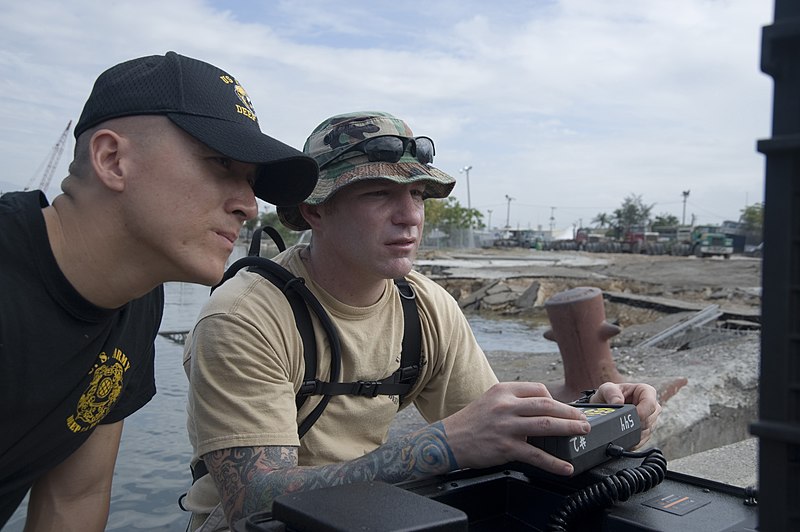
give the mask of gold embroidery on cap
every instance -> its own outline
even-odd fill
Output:
[[[258,122],[257,116],[254,110],[253,105],[246,91],[235,79],[228,75],[223,75],[219,77],[225,84],[234,84],[234,90],[237,97],[242,103],[243,105],[236,104],[236,112],[249,118],[255,122]]]

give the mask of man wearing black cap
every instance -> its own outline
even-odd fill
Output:
[[[278,205],[301,202],[317,184],[317,164],[312,158],[262,133],[250,98],[234,77],[209,64],[170,52],[120,63],[103,73],[97,80],[76,127],[75,155],[59,196],[49,206],[42,192],[9,193],[0,198],[0,414],[4,427],[0,441],[0,528],[5,524],[30,488],[27,527],[34,530],[102,530],[107,520],[112,476],[124,418],[146,404],[155,392],[153,373],[154,341],[163,312],[163,283],[169,280],[213,284],[219,281],[243,222],[257,214],[255,196]]]

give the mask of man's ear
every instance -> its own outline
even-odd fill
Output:
[[[320,205],[311,205],[302,203],[297,206],[300,213],[312,229],[313,230],[318,228],[320,223],[322,206]]]
[[[120,192],[124,190],[125,183],[123,167],[121,163],[121,154],[124,146],[128,141],[112,130],[108,129],[100,129],[93,134],[89,146],[91,163],[95,174],[100,182],[112,191]]]

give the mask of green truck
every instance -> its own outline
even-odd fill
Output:
[[[715,256],[722,256],[726,259],[729,259],[733,252],[733,239],[720,232],[720,227],[708,225],[703,226],[687,227],[678,228],[676,238],[671,250],[672,255],[686,256],[694,255],[700,258]]]

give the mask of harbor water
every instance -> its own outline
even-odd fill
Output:
[[[156,372],[157,394],[151,402],[138,412],[126,419],[113,483],[111,507],[107,530],[137,530],[183,532],[189,516],[179,508],[178,499],[187,489],[191,482],[188,466],[191,452],[185,427],[185,409],[188,384],[181,362],[183,346],[160,335],[156,342]],[[478,340],[492,363],[492,353],[497,352],[514,358],[515,354],[554,352],[554,344],[541,337],[546,327],[510,319],[492,319],[473,315],[469,319]],[[209,293],[209,287],[183,283],[168,283],[165,287],[165,308],[161,331],[178,331],[190,329]],[[17,511],[3,530],[9,532],[21,532],[24,526],[26,501]]]

